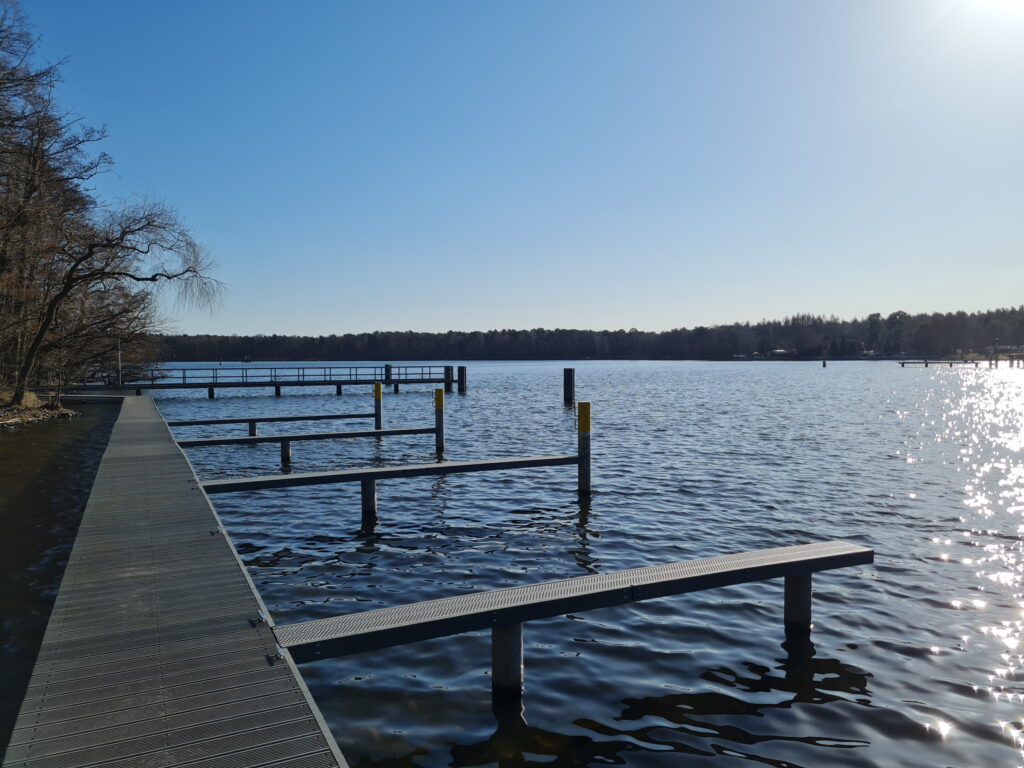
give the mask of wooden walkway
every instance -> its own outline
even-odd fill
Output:
[[[3,766],[37,768],[204,766],[208,768],[323,768],[347,765],[286,651],[278,649],[267,612],[190,467],[149,397],[126,397],[90,496]]]

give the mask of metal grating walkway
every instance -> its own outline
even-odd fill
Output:
[[[278,658],[272,627],[260,622],[260,610],[267,614],[189,465],[149,397],[126,397],[101,463],[3,765],[9,768],[76,768],[90,766],[146,768],[193,765],[211,768],[347,766],[291,660]]]

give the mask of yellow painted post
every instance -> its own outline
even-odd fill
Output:
[[[444,452],[444,389],[438,387],[434,392],[435,424],[435,445],[437,453],[440,454]]]
[[[578,490],[581,495],[589,495],[591,491],[591,402],[579,402],[577,408],[578,434]]]
[[[373,385],[374,403],[374,423],[375,429],[379,430],[382,429],[382,407],[383,387],[380,382],[375,382]]]

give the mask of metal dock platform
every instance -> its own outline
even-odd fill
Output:
[[[149,397],[129,397],[124,400],[94,484],[3,765],[9,768],[38,768],[203,766],[209,768],[323,768],[347,765],[288,654],[278,649],[268,614],[189,465]]]

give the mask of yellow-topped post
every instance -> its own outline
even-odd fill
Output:
[[[577,406],[578,440],[578,488],[581,495],[589,495],[591,491],[591,402],[579,402]]]
[[[375,382],[373,385],[374,407],[374,427],[378,430],[382,429],[382,411],[383,385],[379,382]]]
[[[436,450],[439,454],[444,452],[444,395],[445,393],[443,388],[436,388],[434,392],[435,426],[435,442]]]

